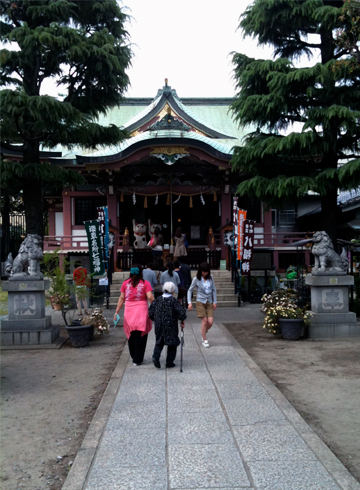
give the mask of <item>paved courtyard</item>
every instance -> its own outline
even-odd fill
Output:
[[[360,485],[350,474],[228,332],[220,322],[213,326],[209,336],[210,349],[201,347],[200,326],[194,314],[190,314],[185,330],[184,371],[179,373],[180,347],[174,369],[164,369],[165,357],[163,352],[161,370],[152,365],[151,356],[155,338],[150,332],[144,365],[133,366],[126,347],[99,408],[62,490],[120,490],[230,489],[310,490],[360,489]],[[216,320],[231,320],[233,308],[219,310]]]

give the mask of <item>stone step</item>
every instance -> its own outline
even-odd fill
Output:
[[[227,283],[215,284],[215,286],[218,292],[219,291],[228,292],[230,295],[233,290],[234,292],[234,284],[230,282],[231,283],[227,282]],[[119,292],[121,287],[122,283],[117,283],[119,284],[112,284],[110,287],[110,294],[115,293],[115,294]],[[195,294],[196,292],[196,287],[195,290]]]
[[[217,305],[217,307],[237,307],[238,305],[238,301],[236,296],[235,299],[230,299],[218,300]],[[118,299],[110,298],[109,301],[109,307],[112,308],[116,308],[117,302],[118,304]],[[196,302],[192,302],[194,309],[196,308]]]
[[[231,277],[231,271],[211,271],[211,275],[212,275],[214,279],[221,279],[219,278],[230,279]],[[129,271],[125,271],[121,272],[114,272],[112,276],[113,280],[113,282],[118,280],[119,279],[124,280],[129,278]],[[193,270],[191,272],[191,277],[195,277],[197,273],[197,271]]]
[[[218,279],[214,278],[214,283],[216,287],[220,287],[226,285],[233,284],[230,278],[228,279]],[[127,279],[121,279],[113,280],[112,282],[112,286],[116,286],[114,285],[121,287],[122,283],[129,278],[125,278]]]

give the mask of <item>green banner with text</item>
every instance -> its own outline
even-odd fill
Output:
[[[99,221],[95,220],[84,222],[86,232],[89,246],[90,264],[90,273],[97,275],[104,275],[105,273],[102,250],[102,245],[100,232]]]

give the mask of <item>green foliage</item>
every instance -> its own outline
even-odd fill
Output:
[[[50,279],[51,284],[50,287],[50,299],[52,306],[59,305],[65,325],[68,325],[67,318],[67,314],[71,306],[71,297],[72,289],[66,277],[66,269],[70,266],[68,259],[64,257],[62,261],[58,250],[56,250],[50,254],[44,254],[41,266],[44,276],[44,278]]]
[[[127,17],[116,0],[3,0],[0,4],[0,40],[4,48],[0,50],[1,73],[0,78],[0,102],[2,115],[0,123],[1,143],[7,150],[15,143],[20,143],[23,156],[22,161],[6,163],[6,182],[16,179],[18,186],[23,189],[27,186],[27,191],[24,195],[28,231],[42,234],[38,224],[42,215],[42,190],[49,185],[58,186],[80,182],[73,172],[52,165],[40,164],[40,148],[54,148],[57,144],[70,148],[77,146],[85,148],[95,148],[101,145],[117,144],[127,137],[127,133],[114,125],[103,127],[98,122],[98,115],[121,103],[129,82],[126,72],[132,56],[127,33],[124,27]],[[62,99],[41,94],[43,83],[49,79],[56,80]]]
[[[350,59],[336,42],[334,37],[337,29],[348,29],[349,20],[342,15],[343,2],[335,0],[255,0],[242,15],[240,26],[244,35],[257,38],[260,45],[271,44],[274,48],[274,60],[258,60],[233,52],[234,75],[238,94],[232,106],[234,117],[240,125],[254,124],[258,129],[246,137],[243,147],[235,147],[232,162],[233,170],[241,173],[243,180],[238,189],[239,194],[262,199],[267,206],[274,204],[281,205],[281,201],[289,197],[302,197],[309,191],[320,193],[322,201],[324,228],[335,226],[336,198],[336,189],[352,189],[360,184],[359,160],[360,151],[360,67],[345,63]],[[320,61],[312,66],[298,68],[294,62],[302,55],[312,56],[319,55]],[[332,236],[334,230],[328,230]]]
[[[353,57],[352,63],[354,67],[360,63],[360,4],[359,0],[345,0],[341,13],[340,20],[343,22],[347,22],[347,27],[338,30],[336,40],[337,43],[340,48]]]
[[[306,311],[306,308],[302,308],[296,305],[294,293],[280,289],[272,292],[272,294],[264,295],[262,299],[263,304],[261,311],[265,313],[265,318],[263,328],[267,328],[269,332],[275,334],[280,333],[279,319],[302,319],[305,325],[310,325],[311,316],[310,312]]]

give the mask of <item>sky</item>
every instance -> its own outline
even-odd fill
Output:
[[[158,89],[163,87],[165,78],[168,78],[168,84],[177,91],[178,97],[231,97],[236,95],[232,75],[231,51],[237,51],[258,58],[271,58],[272,51],[269,47],[259,48],[256,41],[249,38],[243,39],[241,32],[238,28],[240,15],[252,1],[246,0],[222,0],[222,2],[212,2],[208,0],[183,0],[179,1],[159,0],[124,0],[123,4],[131,18],[127,26],[134,56],[132,62],[132,66],[128,71],[131,85],[128,90],[126,96],[131,97],[155,97]]]
[[[257,41],[250,38],[243,39],[242,32],[238,29],[240,15],[252,1],[248,0],[222,0],[221,4],[206,0],[183,0],[179,1],[161,0],[123,0],[120,4],[131,18],[126,25],[133,53],[132,65],[127,72],[131,81],[125,97],[155,97],[158,90],[164,86],[166,77],[170,86],[175,89],[179,97],[233,97],[236,91],[232,77],[233,68],[231,52],[235,51],[257,58],[271,58],[272,52],[271,47],[257,47]],[[42,84],[41,93],[55,96],[63,91],[51,80],[47,79]]]

